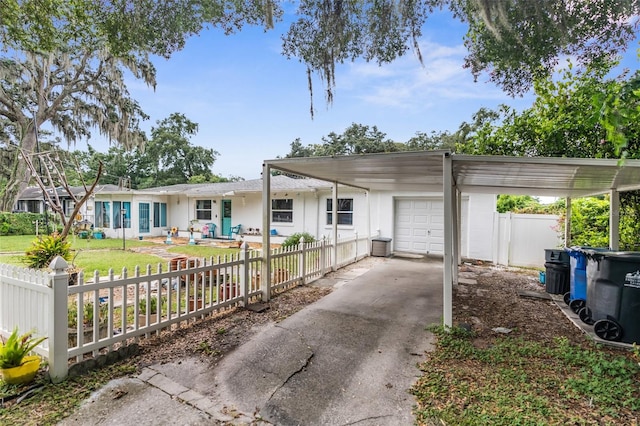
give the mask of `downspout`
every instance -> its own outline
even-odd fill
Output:
[[[271,194],[270,189],[270,166],[264,162],[263,167],[262,178],[263,182],[262,201],[262,210],[263,214],[262,227],[263,231],[262,236],[262,254],[263,260],[261,270],[261,278],[262,302],[270,301],[271,267],[270,231]]]
[[[453,327],[452,308],[452,292],[453,280],[452,276],[453,258],[452,254],[453,232],[452,213],[453,215],[453,196],[452,173],[452,160],[450,152],[445,152],[443,156],[443,185],[444,207],[444,253],[443,288],[443,323],[445,327]]]

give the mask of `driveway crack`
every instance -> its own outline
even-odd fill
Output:
[[[285,381],[272,392],[267,401],[267,402],[271,400],[276,393],[282,388],[287,385],[288,382],[296,375],[300,373],[306,369],[309,365],[315,354],[312,350],[309,355],[307,357],[303,365],[298,369],[294,371],[287,377]]]
[[[378,416],[373,416],[360,419],[353,422],[350,422],[343,425],[344,426],[356,425],[363,422],[371,420],[375,420],[390,417],[394,417],[391,415],[382,415]]]

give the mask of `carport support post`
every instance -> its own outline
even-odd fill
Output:
[[[337,211],[338,205],[338,183],[333,181],[332,202],[332,235],[333,243],[332,258],[331,271],[337,271],[338,239],[338,215]]]
[[[566,206],[565,224],[564,235],[564,239],[565,247],[570,247],[571,243],[571,213],[572,213],[571,209],[572,205],[571,198],[567,197],[565,202]]]
[[[444,214],[444,254],[443,277],[443,323],[445,327],[452,327],[453,323],[452,316],[452,276],[453,258],[452,254],[453,236],[453,196],[452,173],[452,160],[450,152],[445,152],[443,156],[443,180]]]
[[[270,185],[270,166],[266,162],[263,166],[262,178],[263,182],[262,201],[262,211],[263,215],[262,228],[262,256],[263,260],[261,270],[261,278],[262,302],[270,301],[271,267],[270,231],[271,200]]]
[[[609,235],[609,245],[611,249],[615,251],[619,250],[619,230],[620,208],[620,203],[619,192],[613,188],[610,192],[610,196]]]

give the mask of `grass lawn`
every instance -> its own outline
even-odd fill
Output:
[[[640,410],[638,387],[640,352],[637,348],[632,356],[595,346],[583,348],[570,344],[566,338],[557,338],[552,344],[507,336],[495,339],[487,348],[478,348],[471,339],[473,334],[461,328],[453,328],[450,332],[441,327],[430,327],[437,336],[436,350],[428,354],[428,360],[421,365],[423,374],[411,391],[418,401],[415,411],[419,425],[565,425],[600,424],[604,425],[637,424],[631,420]]]
[[[107,275],[110,268],[113,268],[116,275],[120,275],[123,267],[126,267],[131,275],[134,271],[135,267],[139,265],[145,272],[147,264],[151,264],[155,272],[158,263],[166,263],[160,257],[149,254],[135,253],[128,250],[133,247],[148,246],[153,246],[154,243],[135,239],[125,241],[126,252],[122,250],[122,239],[81,239],[71,236],[72,248],[74,252],[73,264],[77,267],[84,270],[86,277],[93,276],[94,271],[98,270],[101,276]],[[4,263],[23,266],[23,254],[30,246],[36,236],[6,236],[0,237],[0,263]]]
[[[25,252],[30,247],[36,236],[32,235],[22,235],[18,236],[0,236],[0,254],[5,253]],[[115,249],[122,248],[122,239],[81,239],[73,236],[68,238],[72,244],[72,249],[76,250],[81,249]],[[153,245],[155,243],[134,239],[125,241],[126,248],[145,246]]]
[[[172,246],[166,250],[177,255],[184,255],[192,257],[208,258],[211,256],[217,257],[218,256],[223,257],[232,255],[237,253],[241,250],[237,248],[223,248],[199,245],[175,245],[177,246]]]

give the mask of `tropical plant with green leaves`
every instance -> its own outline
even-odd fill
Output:
[[[4,369],[22,366],[23,358],[42,342],[47,338],[45,337],[33,337],[34,332],[29,332],[22,335],[18,335],[18,327],[15,327],[12,333],[6,341],[2,340],[0,343],[0,369]]]
[[[34,240],[30,249],[26,251],[25,257],[25,261],[29,268],[40,269],[48,266],[51,261],[57,256],[60,256],[69,262],[71,259],[71,243],[60,234],[55,233],[51,235],[39,236]]]

